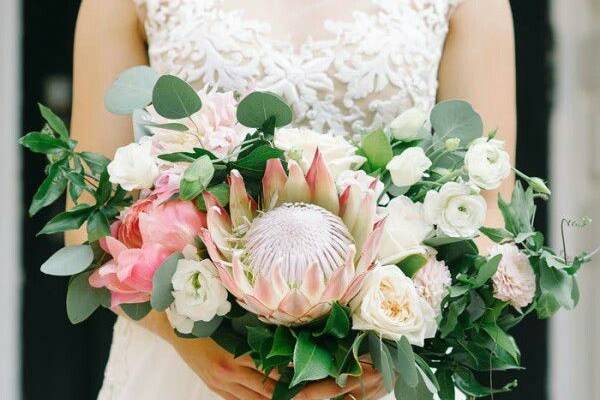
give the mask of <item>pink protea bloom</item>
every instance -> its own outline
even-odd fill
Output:
[[[150,194],[147,198],[139,200],[122,213],[121,218],[111,226],[111,235],[100,240],[100,246],[113,258],[90,275],[90,285],[94,287],[106,287],[111,291],[113,307],[123,303],[136,303],[148,301],[152,288],[152,279],[155,272],[168,256],[194,243],[201,231],[206,225],[205,215],[196,209],[193,203],[185,201],[162,201],[164,192]]]
[[[263,195],[261,208],[248,194],[242,177],[236,169],[230,173],[230,193],[229,214],[208,192],[204,195],[207,206],[207,226],[202,235],[210,256],[217,267],[222,282],[244,308],[258,315],[263,321],[290,326],[303,324],[326,314],[335,300],[345,305],[356,295],[364,278],[374,266],[384,222],[376,220],[376,193],[371,189],[365,192],[355,185],[351,185],[338,197],[334,179],[318,149],[306,177],[298,164],[290,160],[287,175],[279,159],[268,160],[262,183]]]
[[[502,301],[508,302],[518,310],[530,304],[533,300],[536,290],[536,281],[535,274],[527,256],[521,252],[515,244],[505,244],[501,245],[493,245],[489,252],[490,256],[501,254],[502,258],[500,262],[496,273],[492,278],[494,293],[494,297]]]

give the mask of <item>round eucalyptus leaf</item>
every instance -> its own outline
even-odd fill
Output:
[[[192,335],[196,337],[210,337],[218,328],[223,321],[223,317],[219,316],[215,316],[212,320],[207,322],[203,321],[196,321],[193,326]]]
[[[151,298],[151,305],[153,309],[160,311],[164,311],[170,306],[174,299],[172,293],[172,285],[171,280],[177,268],[178,261],[182,258],[182,254],[178,252],[167,258],[155,273],[153,279],[153,286]]]
[[[151,103],[152,99],[152,91],[159,76],[154,70],[147,66],[136,66],[121,73],[106,93],[104,100],[105,106],[108,111],[115,114],[123,115],[132,114],[134,110],[142,108]]]
[[[471,105],[467,102],[458,100],[449,100],[437,104],[433,109],[431,113],[431,123],[434,130],[434,139],[438,142],[443,142],[448,139],[453,138],[459,138],[461,146],[466,146],[476,139],[483,135],[483,123],[479,114],[475,112]]]
[[[101,294],[96,292],[100,289],[92,288],[89,284],[88,280],[91,272],[86,272],[76,276],[70,281],[67,292],[66,301],[67,316],[72,324],[77,324],[87,319],[101,304]]]
[[[77,245],[73,246],[67,246],[62,248],[52,255],[47,261],[42,264],[40,271],[48,275],[59,276],[69,276],[77,274],[89,267],[93,260],[94,256],[91,246],[87,245]]]
[[[237,118],[240,123],[247,127],[254,128],[262,128],[269,120],[274,119],[274,127],[280,127],[285,126],[292,122],[293,114],[291,109],[282,98],[275,94],[268,92],[253,92],[244,98],[237,107]]]
[[[152,135],[152,133],[148,127],[147,124],[150,118],[150,114],[144,109],[137,109],[133,111],[132,118],[134,134],[135,141],[139,142],[143,137]]]
[[[152,309],[150,302],[145,302],[143,303],[121,304],[121,308],[127,315],[127,316],[136,321],[143,319]]]
[[[165,118],[174,120],[188,117],[199,111],[202,105],[200,98],[194,89],[185,81],[173,75],[164,75],[159,78],[154,87],[152,95],[152,102],[155,109],[158,114]]]

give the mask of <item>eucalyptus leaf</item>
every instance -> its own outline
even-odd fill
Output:
[[[154,87],[152,94],[152,102],[155,109],[158,114],[165,118],[175,120],[190,117],[201,109],[202,103],[200,98],[194,89],[185,81],[173,75],[164,75],[159,78]]]
[[[67,316],[72,324],[77,324],[87,319],[103,302],[103,298],[106,294],[107,290],[103,288],[99,289],[89,286],[89,277],[92,272],[86,272],[76,276],[69,282],[66,299]]]
[[[162,264],[155,273],[153,277],[153,285],[151,297],[151,304],[152,308],[158,311],[165,311],[172,303],[174,299],[172,293],[172,277],[176,271],[177,267],[178,261],[183,257],[181,253],[177,252],[168,257]]]
[[[192,335],[199,338],[203,338],[210,337],[218,328],[222,322],[224,318],[221,316],[215,316],[212,320],[207,322],[203,321],[195,321],[192,331]]]
[[[292,387],[300,383],[308,381],[313,381],[325,378],[331,373],[333,366],[332,358],[328,351],[324,348],[320,347],[312,338],[310,332],[304,331],[299,333],[293,355],[294,371],[294,375],[290,385]]]
[[[242,125],[252,128],[261,129],[271,120],[274,128],[282,127],[287,125],[292,122],[293,114],[291,109],[280,96],[269,92],[252,92],[239,103],[236,114],[238,120]]]
[[[381,337],[374,333],[369,333],[368,339],[369,349],[374,366],[382,375],[384,385],[388,392],[393,390],[395,378],[394,371],[394,366],[391,354],[388,348],[384,343]]]
[[[433,109],[431,113],[431,122],[434,132],[434,140],[440,144],[451,138],[457,138],[461,141],[460,145],[466,147],[474,140],[483,136],[483,123],[481,117],[476,113],[468,102],[457,100],[449,100],[437,104]]]
[[[60,249],[47,260],[42,265],[40,269],[44,274],[56,276],[69,276],[77,274],[87,269],[91,264],[93,262],[94,256],[91,246],[87,245],[77,245],[73,246],[67,246]]]
[[[419,378],[414,354],[411,345],[405,336],[403,336],[397,343],[397,355],[395,359],[396,367],[401,379],[410,387],[416,387],[419,382]]]
[[[148,120],[151,118],[150,113],[144,109],[135,109],[132,114],[132,122],[133,126],[134,138],[135,142],[139,142],[143,137],[151,136],[153,134],[147,125]]]
[[[122,72],[117,78],[107,92],[104,99],[105,108],[110,112],[115,114],[124,115],[131,114],[135,110],[148,106],[152,101],[152,91],[159,77],[157,73],[148,66],[136,66]]]
[[[511,382],[499,389],[495,389],[482,386],[475,378],[471,372],[464,368],[458,368],[456,372],[453,374],[453,378],[456,385],[461,391],[470,396],[477,397],[485,397],[491,395],[491,394],[507,392],[511,390],[517,386],[516,380]]]
[[[214,173],[214,167],[209,157],[205,155],[194,161],[185,171],[181,180],[180,187],[180,191],[179,195],[182,200],[192,200],[206,189],[213,177]]]
[[[144,303],[122,304],[120,306],[123,311],[129,317],[135,321],[138,321],[142,319],[150,313],[152,309],[149,301]]]

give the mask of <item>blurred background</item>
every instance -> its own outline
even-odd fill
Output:
[[[0,400],[94,400],[100,385],[111,339],[113,316],[104,310],[76,328],[68,323],[64,308],[66,280],[41,275],[38,266],[61,245],[60,237],[35,237],[44,220],[60,210],[50,208],[31,221],[25,216],[26,205],[43,178],[41,157],[17,151],[16,140],[21,134],[42,127],[36,104],[39,100],[68,120],[70,109],[72,48],[74,28],[79,0],[0,0],[0,157],[1,197],[0,247],[4,256],[0,284]],[[513,0],[517,51],[519,130],[517,166],[531,175],[548,176],[554,192],[552,204],[538,212],[537,221],[554,243],[559,243],[560,218],[587,215],[599,221],[583,232],[568,232],[569,251],[593,248],[599,242],[600,212],[598,205],[600,198],[600,139],[594,127],[600,126],[600,31],[597,27],[600,17],[600,0]],[[600,292],[594,288],[599,277],[598,260],[584,271],[581,280],[582,302],[576,312],[559,314],[550,324],[529,320],[514,332],[522,350],[525,370],[518,373],[519,386],[513,393],[495,397],[499,399],[556,400],[600,400],[600,353],[599,334]],[[500,384],[504,377],[499,374],[494,379]]]

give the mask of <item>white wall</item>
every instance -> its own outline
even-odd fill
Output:
[[[553,195],[551,206],[551,238],[555,247],[560,244],[560,218],[586,215],[595,220],[591,227],[583,231],[568,231],[568,246],[571,256],[576,250],[591,249],[600,245],[600,71],[600,30],[594,27],[600,20],[600,0],[554,0],[552,12],[556,47],[554,64],[556,81],[555,86],[551,139],[551,172]],[[559,313],[551,323],[550,338],[551,355],[550,378],[550,387],[553,400],[600,400],[600,256],[593,263],[586,265],[579,277],[582,301],[576,311]]]
[[[0,200],[0,252],[2,259],[0,266],[0,399],[17,400],[21,397],[19,391],[20,379],[19,346],[20,289],[21,285],[20,276],[19,244],[20,194],[21,188],[17,179],[19,161],[16,141],[20,125],[20,77],[20,0],[0,0],[0,179],[1,185]]]

